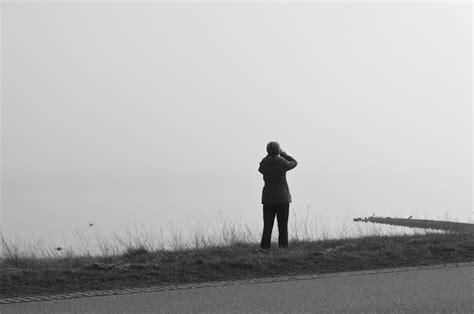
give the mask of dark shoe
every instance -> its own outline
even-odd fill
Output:
[[[289,243],[287,234],[286,236],[280,236],[278,240],[278,243],[280,248],[284,248],[288,247],[288,243]]]
[[[265,249],[270,249],[271,245],[271,241],[267,240],[262,240],[260,244],[260,248]]]

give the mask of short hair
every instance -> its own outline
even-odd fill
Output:
[[[273,157],[279,155],[280,153],[280,144],[277,142],[269,142],[267,145],[266,149],[268,154]]]

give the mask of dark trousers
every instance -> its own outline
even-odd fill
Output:
[[[284,248],[288,247],[288,229],[289,207],[289,203],[283,203],[279,204],[263,204],[263,215],[264,225],[262,238],[261,243],[261,248],[265,249],[269,249],[270,247],[272,230],[273,228],[275,216],[277,217],[277,221],[279,234],[279,247]]]

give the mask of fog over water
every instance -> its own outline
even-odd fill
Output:
[[[2,101],[1,229],[6,240],[19,242],[42,238],[57,246],[78,246],[77,233],[93,238],[133,229],[154,231],[169,236],[173,230],[189,230],[199,225],[208,231],[224,224],[247,225],[259,234],[262,223],[261,195],[263,180],[257,169],[268,141],[275,140],[300,164],[287,175],[293,199],[289,224],[308,220],[337,233],[341,230],[358,230],[351,218],[370,215],[441,219],[468,221],[472,216],[472,3],[332,3],[269,4],[165,3],[1,3]]]

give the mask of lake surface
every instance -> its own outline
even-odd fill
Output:
[[[28,251],[40,247],[44,250],[62,247],[75,252],[87,250],[96,251],[98,246],[119,247],[141,242],[166,244],[196,240],[196,236],[224,240],[232,236],[232,232],[241,237],[249,237],[255,241],[259,240],[262,223],[262,212],[260,199],[263,180],[257,172],[251,173],[223,175],[174,175],[161,174],[139,175],[49,175],[5,177],[3,181],[2,216],[3,236],[8,243]],[[416,218],[439,219],[466,222],[471,219],[471,201],[470,180],[460,176],[446,175],[442,178],[434,178],[427,175],[388,174],[369,177],[354,173],[321,173],[314,177],[295,172],[287,174],[293,199],[290,216],[290,237],[309,237],[313,238],[353,236],[372,233],[414,232],[408,228],[356,223],[351,220],[356,217],[376,216],[407,217],[412,215]]]

